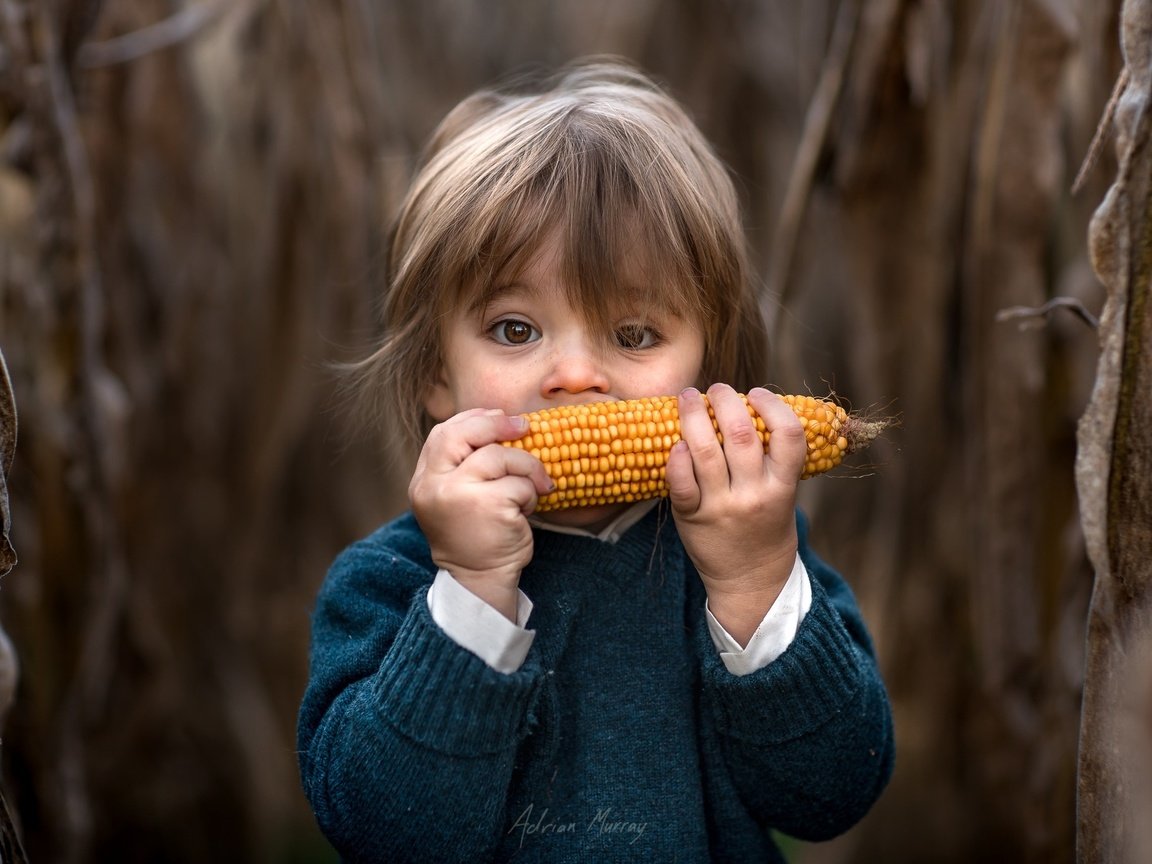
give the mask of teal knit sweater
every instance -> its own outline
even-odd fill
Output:
[[[345,550],[334,563],[321,590],[314,615],[311,676],[299,718],[298,740],[303,784],[322,831],[349,862],[741,862],[781,862],[770,829],[805,839],[829,839],[855,824],[876,800],[892,771],[893,747],[890,708],[861,615],[846,583],[808,550],[804,519],[800,519],[801,554],[812,581],[812,604],[792,644],[776,661],[742,678],[726,671],[706,627],[702,586],[663,503],[614,543],[537,530],[534,561],[522,574],[521,588],[535,602],[529,625],[538,632],[522,669],[502,675],[450,640],[431,619],[425,595],[437,571],[415,519],[408,513]]]

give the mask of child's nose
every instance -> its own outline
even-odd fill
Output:
[[[578,345],[568,345],[556,353],[549,370],[541,384],[542,395],[554,399],[569,394],[575,396],[588,393],[600,395],[607,394],[610,389],[610,382],[603,363],[592,346],[583,343]]]

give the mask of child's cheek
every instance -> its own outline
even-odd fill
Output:
[[[531,402],[531,395],[522,377],[505,370],[482,370],[476,369],[470,400],[473,404],[469,407],[499,408],[510,414],[517,414],[526,411]]]

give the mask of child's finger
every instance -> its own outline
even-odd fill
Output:
[[[699,391],[689,387],[678,396],[678,405],[682,439],[687,446],[691,459],[695,481],[704,495],[711,488],[726,488],[729,482],[728,468],[723,449],[718,439],[705,403]]]
[[[763,421],[770,437],[768,451],[763,461],[765,472],[791,483],[796,482],[802,473],[807,451],[804,429],[792,408],[777,395],[763,388],[752,388],[747,395],[750,404]]]
[[[690,514],[698,510],[701,500],[701,493],[695,478],[692,460],[687,443],[681,440],[672,447],[666,466],[666,479],[669,490],[669,498],[675,510],[681,513]]]
[[[517,415],[510,416],[497,409],[469,409],[434,427],[429,434],[419,460],[421,469],[435,473],[444,473],[455,469],[476,450],[491,444],[520,437],[528,428],[527,420]]]
[[[511,476],[529,480],[536,497],[549,493],[554,487],[554,483],[540,460],[526,451],[497,444],[491,444],[473,452],[461,466],[469,475],[479,480],[494,481]]]
[[[759,484],[763,479],[765,451],[762,440],[744,402],[732,387],[725,384],[713,384],[708,391],[708,397],[716,419],[717,427],[723,438],[723,450],[732,487],[748,484]]]

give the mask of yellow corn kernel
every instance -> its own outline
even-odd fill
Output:
[[[537,511],[636,501],[668,495],[665,467],[670,449],[681,438],[677,397],[669,396],[555,407],[527,414],[530,431],[522,438],[502,443],[529,452],[540,458],[557,488],[539,500]],[[836,403],[808,396],[782,395],[800,419],[808,444],[808,456],[801,476],[807,478],[837,467],[845,455],[868,446],[886,424],[863,421],[852,416]],[[747,409],[767,450],[769,435],[750,404]],[[717,426],[712,409],[708,407],[713,426]]]

